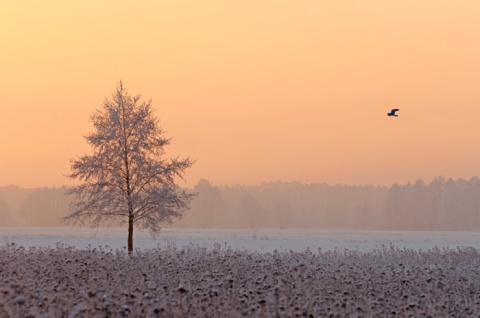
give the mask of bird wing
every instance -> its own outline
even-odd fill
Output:
[[[392,109],[391,112],[393,114],[398,111],[400,110],[398,109]]]

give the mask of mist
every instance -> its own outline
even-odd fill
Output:
[[[349,229],[372,230],[412,230],[431,231],[440,230],[471,231],[480,229],[480,179],[476,176],[468,180],[437,177],[429,183],[419,180],[414,183],[394,184],[390,187],[379,186],[335,185],[320,183],[307,184],[298,182],[274,182],[251,186],[216,186],[205,180],[200,180],[191,191],[198,194],[191,204],[191,209],[182,218],[167,226],[178,228],[235,228],[258,229],[262,228],[281,229]],[[26,189],[15,186],[0,187],[0,226],[65,226],[60,219],[67,214],[71,198],[64,195],[68,187]]]

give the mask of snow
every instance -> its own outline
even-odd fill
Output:
[[[147,233],[137,231],[135,237],[136,251],[130,256],[123,250],[126,242],[126,230],[122,228],[97,229],[58,228],[0,228],[0,270],[0,317],[228,317],[292,317],[297,316],[330,317],[417,317],[476,316],[480,310],[478,292],[480,285],[480,237],[474,232],[368,232],[361,231],[237,230],[163,229],[159,239],[151,239]]]
[[[107,250],[103,248],[81,250],[60,245],[54,248],[23,247],[7,244],[0,247],[0,317],[398,317],[474,317],[480,312],[478,293],[480,286],[480,250],[469,247],[454,249],[434,249],[427,251],[416,251],[383,246],[368,252],[346,250],[261,253],[228,249],[216,245],[212,248],[192,246],[181,249],[168,245],[163,248],[136,250],[130,257],[126,252]],[[202,233],[197,232],[183,235],[198,236]],[[111,237],[116,233],[108,231]]]
[[[313,251],[320,249],[324,251],[343,250],[371,251],[382,246],[393,246],[401,249],[426,250],[436,247],[441,248],[475,247],[480,250],[480,234],[473,232],[425,232],[403,231],[365,231],[343,230],[283,230],[261,229],[256,230],[240,229],[185,229],[163,228],[158,238],[151,238],[148,232],[134,231],[134,248],[145,250],[157,247],[170,247],[174,246],[180,249],[184,247],[195,246],[211,248],[216,245],[227,248],[257,252],[290,251],[303,252],[308,248]],[[54,247],[59,243],[79,249],[106,247],[113,249],[126,249],[127,228],[101,228],[97,229],[61,227],[0,227],[0,239],[5,243],[14,243],[19,246],[28,247]]]

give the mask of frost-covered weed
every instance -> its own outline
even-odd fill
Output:
[[[173,245],[149,250],[137,250],[130,256],[124,251],[106,248],[91,248],[80,250],[59,244],[54,248],[25,248],[5,243],[0,249],[0,317],[241,317],[286,317],[305,316],[320,317],[457,316],[468,317],[480,312],[480,252],[474,248],[440,249],[417,251],[389,246],[382,246],[370,253],[349,250],[321,251],[256,253],[226,248],[217,243],[212,246],[191,245],[180,250]]]

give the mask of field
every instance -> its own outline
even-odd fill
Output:
[[[123,252],[102,249],[78,250],[70,247],[42,248],[24,248],[10,245],[0,248],[0,317],[160,317],[165,316],[188,317],[241,317],[307,316],[318,317],[375,317],[402,316],[461,317],[472,316],[480,311],[480,255],[476,249],[468,248],[453,250],[436,249],[422,252],[385,247],[369,252],[347,251],[320,251],[262,253],[224,249],[217,245],[211,249],[196,247],[180,249],[168,248],[137,251],[131,258]]]
[[[139,248],[129,257],[122,248],[88,246],[84,248],[58,243],[54,246],[32,246],[34,239],[30,237],[30,246],[20,246],[20,237],[7,236],[0,248],[0,317],[224,317],[444,317],[474,317],[480,310],[480,251],[474,247],[454,247],[455,244],[465,243],[465,239],[451,234],[451,246],[416,249],[402,247],[391,242],[385,245],[372,245],[368,248],[342,249],[307,248],[302,251],[274,249],[270,251],[257,251],[239,248],[231,248],[219,242],[182,245],[176,240],[164,240],[163,246]],[[264,233],[256,233],[252,241],[275,241]],[[418,240],[422,233],[406,233],[404,239],[412,236]],[[345,232],[349,242],[355,234]],[[376,235],[375,241],[387,233]],[[476,239],[473,234],[467,234],[472,240]],[[317,234],[332,237],[326,232]],[[31,235],[40,236],[32,230]]]
[[[476,232],[443,232],[387,231],[335,230],[299,230],[295,229],[283,230],[261,229],[186,229],[164,228],[158,238],[151,238],[147,232],[134,231],[134,247],[140,249],[147,249],[176,246],[181,249],[192,245],[210,248],[217,244],[235,249],[257,252],[290,251],[303,252],[308,248],[312,250],[332,251],[336,249],[341,250],[345,249],[363,251],[369,251],[377,249],[383,245],[392,245],[401,249],[425,250],[437,247],[442,248],[474,247],[480,249],[480,235]],[[25,247],[55,247],[58,242],[81,249],[105,247],[113,249],[126,249],[127,228],[99,228],[99,229],[60,227],[0,227],[0,243],[12,243]]]

